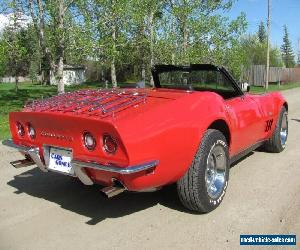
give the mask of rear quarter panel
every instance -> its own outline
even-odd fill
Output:
[[[224,104],[224,100],[216,94],[207,92],[199,94],[194,92],[185,97],[163,105],[158,109],[153,110],[146,113],[142,113],[129,120],[125,119],[116,122],[116,126],[122,138],[128,154],[130,164],[132,165],[156,159],[160,161],[159,165],[152,174],[131,180],[130,184],[130,188],[134,190],[136,189],[162,186],[177,181],[187,171],[193,160],[200,143],[203,135],[212,122],[218,119],[227,120]]]

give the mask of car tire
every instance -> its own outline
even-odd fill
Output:
[[[276,153],[282,152],[285,148],[288,135],[288,113],[285,107],[282,107],[282,108],[279,115],[278,120],[275,126],[275,129],[273,133],[271,138],[265,143],[264,148],[265,150],[269,152]]]
[[[220,131],[213,129],[208,129],[204,135],[198,150],[191,165],[185,174],[177,183],[177,190],[180,200],[185,207],[190,210],[202,213],[207,213],[218,207],[222,201],[228,185],[230,164],[229,159],[229,154],[227,142],[225,136]]]

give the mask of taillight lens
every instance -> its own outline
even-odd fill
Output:
[[[117,142],[112,136],[108,134],[104,134],[103,137],[103,148],[106,153],[113,154],[117,151],[118,146]]]
[[[17,122],[16,124],[17,130],[18,135],[22,137],[25,135],[25,131],[24,127],[21,123]]]
[[[28,134],[31,139],[35,139],[36,135],[36,131],[35,130],[32,126],[32,125],[29,124],[28,127]]]
[[[92,134],[88,132],[85,132],[83,136],[84,143],[85,147],[89,150],[94,150],[96,146],[96,141]]]

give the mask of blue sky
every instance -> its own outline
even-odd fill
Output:
[[[296,54],[298,39],[300,39],[300,0],[272,0],[272,13],[271,40],[273,45],[278,46],[282,44],[283,29],[283,25],[287,24],[290,37]],[[254,33],[257,31],[260,21],[264,21],[266,24],[267,16],[267,4],[268,0],[238,0],[233,6],[229,13],[229,15],[233,18],[237,17],[242,11],[246,13],[248,24],[248,33]]]

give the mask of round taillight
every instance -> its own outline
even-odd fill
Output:
[[[25,135],[25,131],[24,127],[21,123],[17,122],[16,126],[17,128],[17,132],[19,136],[23,137]]]
[[[28,134],[31,139],[35,139],[36,135],[36,132],[34,128],[29,124],[28,127]]]
[[[117,150],[117,146],[118,147],[116,140],[110,135],[107,134],[103,135],[103,147],[105,151],[106,152],[110,154],[114,154]]]
[[[83,137],[84,141],[84,143],[85,147],[89,150],[94,150],[96,146],[96,141],[92,134],[88,132],[85,132]]]

